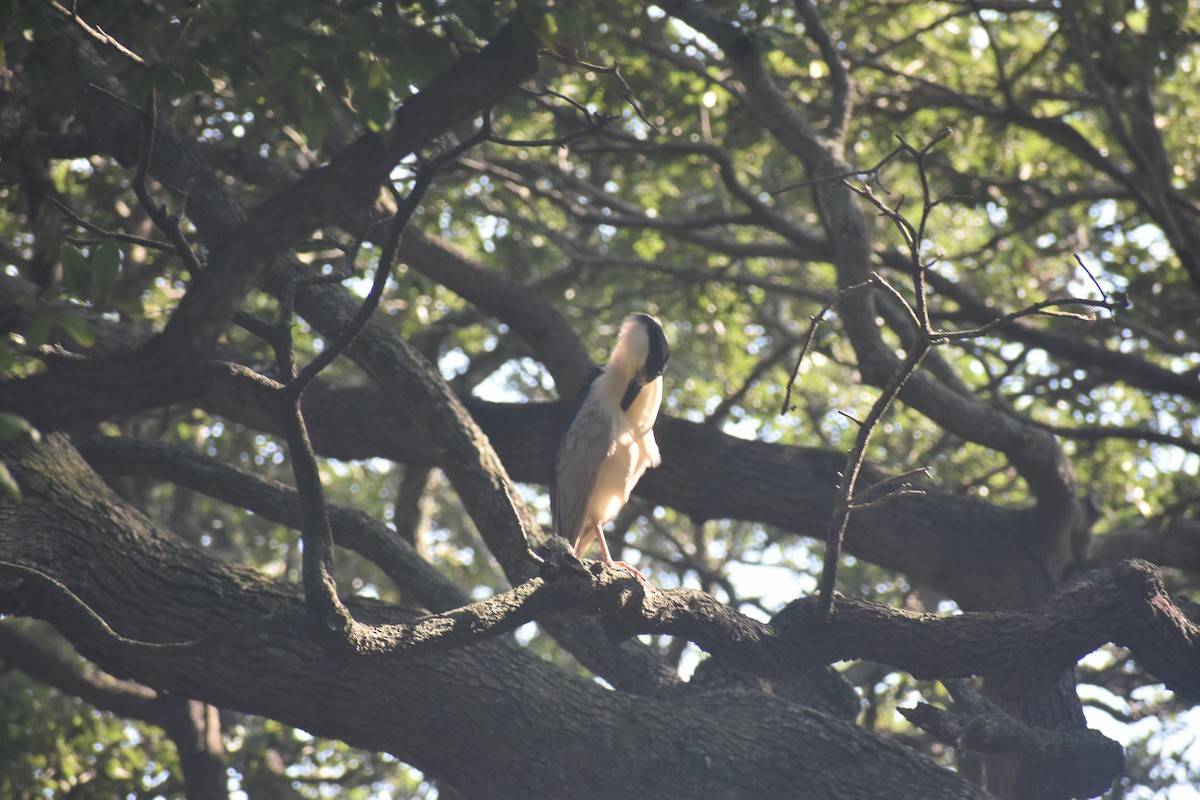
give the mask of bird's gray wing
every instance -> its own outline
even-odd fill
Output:
[[[594,398],[585,398],[561,441],[557,452],[551,494],[552,513],[555,531],[574,543],[585,520],[588,505],[602,465],[611,450],[614,440],[612,418]]]

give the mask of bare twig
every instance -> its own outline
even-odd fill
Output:
[[[932,332],[935,336],[946,341],[971,339],[985,335],[1018,319],[1031,316],[1042,316],[1062,318],[1085,322],[1092,322],[1096,319],[1095,315],[1049,310],[1056,307],[1067,305],[1078,305],[1109,309],[1115,307],[1112,302],[1105,300],[1091,300],[1080,298],[1060,298],[1040,301],[978,327],[968,329],[943,331],[939,330]]]
[[[438,170],[490,136],[490,125],[485,121],[475,134],[426,162],[419,168],[412,188],[397,209],[380,255],[372,286],[354,318],[340,336],[313,359],[289,385],[289,392],[298,397],[315,377],[351,344],[377,307],[393,265],[403,232]]]
[[[103,238],[141,246],[151,249],[169,252],[173,252],[173,246],[169,243],[103,228],[82,218],[62,201],[49,192],[43,196],[61,210],[64,216],[62,220],[75,226],[99,235]]]
[[[797,358],[796,365],[792,372],[787,385],[780,413],[785,415],[795,408],[791,405],[791,395],[801,366],[814,338],[817,328],[828,312],[844,299],[858,293],[875,287],[878,276],[874,276],[870,280],[841,289],[834,297],[824,304],[817,314],[812,317],[811,322],[802,341],[801,350]]]
[[[585,62],[572,55],[568,56],[549,50],[543,50],[542,53],[550,56],[564,64],[581,67],[590,71],[602,74],[612,75],[620,84],[622,88],[622,97],[631,107],[640,120],[652,131],[657,135],[662,132],[648,120],[636,98],[635,94],[620,70],[619,61],[610,66],[606,66]]]
[[[560,136],[535,139],[518,139],[501,136],[490,131],[486,141],[505,146],[522,147],[564,147],[572,142],[594,135],[604,129],[619,117],[603,112],[593,112],[583,104],[558,92],[544,87],[540,90],[522,89],[523,93],[534,98],[553,97],[567,104],[578,112],[584,118],[585,126]]]
[[[932,348],[932,342],[925,340],[919,347],[910,350],[875,403],[858,431],[855,442],[847,458],[847,463],[839,483],[833,511],[828,527],[822,574],[819,587],[817,614],[827,619],[832,617],[836,576],[842,543],[853,509],[854,491],[865,460],[867,446],[876,427],[902,389]]]
[[[150,195],[147,182],[151,164],[153,160],[154,142],[157,126],[157,93],[152,90],[143,109],[143,123],[141,149],[133,188],[138,199],[156,227],[166,235],[171,245],[173,253],[193,276],[199,275],[203,268],[201,262],[184,237],[178,224],[181,217],[167,214],[165,207],[155,202]]]
[[[875,206],[879,213],[893,223],[905,243],[907,251],[906,266],[912,281],[913,304],[879,275],[873,275],[871,280],[843,290],[843,294],[867,288],[880,289],[890,296],[894,306],[904,311],[913,331],[904,359],[896,368],[870,412],[862,422],[840,478],[834,508],[826,530],[826,547],[816,612],[826,620],[832,616],[838,562],[843,538],[851,515],[854,511],[879,505],[897,497],[921,493],[909,487],[904,479],[918,473],[908,473],[902,478],[868,488],[861,497],[855,498],[856,485],[873,431],[907,382],[933,348],[950,342],[974,339],[1023,317],[1032,316],[1053,316],[1082,321],[1094,321],[1094,315],[1052,310],[1067,305],[1113,309],[1114,304],[1101,289],[1102,301],[1074,297],[1043,300],[974,328],[959,330],[942,330],[933,326],[929,315],[927,275],[935,261],[926,261],[924,253],[931,213],[938,205],[952,198],[935,198],[929,184],[925,161],[935,146],[953,134],[949,127],[943,129],[924,146],[917,148],[898,135],[899,145],[871,169],[812,181],[807,183],[836,180]],[[915,224],[900,211],[903,198],[893,207],[882,201],[865,181],[860,187],[850,184],[846,177],[859,176],[879,182],[879,170],[902,154],[915,163],[921,187],[921,212]],[[801,354],[802,360],[819,319],[843,296],[840,292],[814,319]],[[799,362],[785,393],[784,411],[789,409],[790,395],[799,367]]]
[[[144,60],[98,26],[90,25],[78,16],[77,8],[68,9],[56,0],[52,0],[49,5],[52,9],[73,22],[82,30],[100,43],[112,48],[125,57],[139,64],[145,64]]]
[[[1100,283],[1092,273],[1091,269],[1087,269],[1087,265],[1084,261],[1084,257],[1078,253],[1073,253],[1075,259],[1075,263],[1079,265],[1079,269],[1083,270],[1087,273],[1087,277],[1092,279],[1092,283],[1103,299],[1108,302],[1109,296]]]
[[[858,494],[858,503],[874,503],[878,501],[872,498],[885,493],[889,495],[897,492],[916,493],[925,493],[921,491],[910,491],[909,479],[919,476],[928,479],[931,475],[930,467],[920,467],[887,478],[871,485]],[[887,497],[882,497],[881,500],[887,500]]]

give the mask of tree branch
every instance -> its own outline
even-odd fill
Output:
[[[473,796],[611,798],[613,764],[621,764],[621,780],[657,796],[705,796],[715,790],[738,796],[773,796],[800,785],[799,798],[829,797],[850,787],[850,796],[880,798],[879,784],[901,786],[919,773],[923,792],[931,799],[981,797],[967,782],[901,746],[761,692],[668,692],[640,697],[607,690],[514,647],[488,640],[433,653],[434,643],[402,652],[403,637],[380,643],[398,646],[388,655],[329,658],[318,637],[303,627],[264,627],[248,639],[213,643],[208,647],[132,653],[63,609],[59,597],[0,577],[0,609],[51,619],[78,649],[105,667],[160,689],[271,718],[368,749],[386,751]],[[0,556],[56,575],[127,636],[143,640],[192,641],[203,633],[262,618],[296,619],[304,605],[297,589],[214,560],[134,514],[94,479],[60,437],[49,437],[43,446],[5,450],[27,499],[20,505],[0,500]],[[457,635],[437,618],[413,619],[395,606],[351,598],[354,616],[374,626],[393,626],[412,643],[427,642],[432,634]],[[545,763],[535,788],[511,765],[532,751]],[[704,741],[704,751],[679,767],[664,768],[661,752],[686,752],[685,742]],[[594,576],[616,596],[629,581],[608,569]],[[447,747],[464,748],[477,756],[449,764],[441,757]],[[608,761],[583,758],[599,736],[607,743]],[[866,756],[873,770],[846,780],[843,770]],[[488,627],[489,619],[463,616],[461,625]]]
[[[1037,788],[1040,797],[1051,798],[1093,797],[1105,793],[1125,768],[1124,751],[1120,744],[1093,730],[1067,733],[1035,727],[1012,717],[961,680],[944,682],[963,711],[944,711],[923,703],[911,709],[900,709],[900,713],[914,725],[928,732],[939,740],[956,748],[1018,755],[1032,763],[1041,780]]]

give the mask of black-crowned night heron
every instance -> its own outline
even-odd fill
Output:
[[[644,575],[626,562],[613,562],[602,528],[618,514],[646,469],[658,466],[661,460],[652,429],[659,411],[663,390],[662,374],[669,356],[668,344],[659,322],[647,314],[637,313],[625,318],[607,365],[594,371],[578,394],[557,452],[551,496],[555,532],[573,542],[575,557],[581,557],[593,540],[598,540],[603,560],[607,565],[624,567],[644,581]]]

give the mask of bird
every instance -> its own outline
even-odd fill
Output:
[[[557,451],[551,491],[551,508],[555,532],[572,542],[575,557],[580,559],[594,540],[598,541],[604,564],[624,568],[645,583],[645,576],[631,565],[612,559],[603,530],[627,502],[632,491],[648,467],[658,467],[662,460],[653,432],[663,396],[663,375],[669,356],[669,346],[660,322],[645,312],[632,314],[625,318],[606,366],[595,368],[578,393]]]

